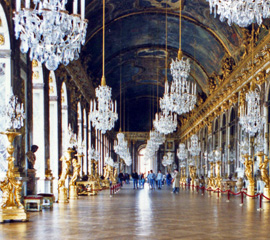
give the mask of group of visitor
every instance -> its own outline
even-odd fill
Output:
[[[148,171],[147,180],[150,189],[154,191],[156,185],[157,189],[162,189],[162,185],[165,184],[165,180],[166,178],[166,183],[169,187],[172,183],[173,190],[172,193],[177,194],[179,193],[180,183],[180,174],[177,169],[175,169],[172,175],[168,172],[165,178],[164,177],[160,170],[159,170],[157,174],[154,173],[153,170]],[[133,185],[133,189],[135,189],[144,188],[145,180],[144,174],[142,173],[138,174],[135,170],[132,174]],[[122,187],[123,183],[125,181],[128,185],[129,183],[129,174],[123,174],[121,171],[118,176]]]
[[[129,182],[130,178],[130,175],[127,173],[124,174],[121,170],[118,176],[119,180],[121,184],[121,186],[123,186],[123,182],[125,182],[127,184],[131,183]]]
[[[140,186],[140,188],[144,188],[145,178],[144,179],[144,175],[145,174],[141,173],[138,175],[139,174],[135,171],[134,170],[132,174],[133,184],[133,189],[138,189]]]

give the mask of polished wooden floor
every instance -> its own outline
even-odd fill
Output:
[[[215,194],[210,196],[207,194],[203,195],[187,190],[180,190],[180,195],[175,195],[171,193],[171,188],[165,188],[161,190],[148,190],[147,184],[145,189],[134,190],[129,186],[125,186],[115,197],[110,197],[108,191],[104,191],[97,196],[91,197],[83,197],[68,204],[54,204],[54,210],[44,210],[39,213],[30,213],[30,221],[25,223],[19,222],[15,222],[0,224],[0,240],[5,239],[9,240],[14,239],[18,240],[23,239],[39,240],[98,239],[270,239],[270,203],[263,203],[264,211],[257,212],[258,204],[257,200],[244,201],[244,207],[239,207],[240,197],[233,197],[229,203],[226,202],[226,195],[218,200]]]

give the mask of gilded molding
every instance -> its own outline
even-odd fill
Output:
[[[186,123],[185,125],[181,126],[181,131],[179,137],[181,139],[194,129],[201,122],[207,119],[208,130],[209,132],[210,126],[209,121],[214,119],[208,117],[214,113],[218,112],[220,108],[224,102],[229,101],[231,105],[237,103],[238,96],[238,92],[240,92],[239,102],[240,106],[244,104],[245,100],[245,94],[249,88],[248,89],[247,84],[255,79],[257,84],[262,84],[270,73],[270,71],[266,71],[270,68],[270,33],[261,41],[261,43],[254,48],[255,59],[254,63],[252,59],[253,54],[249,53],[238,65],[224,81],[218,86],[216,88],[203,104],[193,111],[192,115]],[[195,119],[196,123],[194,124]]]

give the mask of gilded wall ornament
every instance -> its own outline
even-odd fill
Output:
[[[5,43],[5,38],[3,34],[0,34],[0,45],[4,45]]]

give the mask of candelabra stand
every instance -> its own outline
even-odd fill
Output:
[[[59,195],[58,202],[61,203],[66,203],[68,202],[68,198],[67,189],[65,186],[65,181],[67,177],[69,170],[69,166],[70,168],[72,158],[71,155],[71,154],[75,151],[69,148],[66,152],[66,155],[62,156],[64,157],[61,157],[60,161],[62,161],[62,171],[61,176],[58,182],[58,187]]]
[[[84,155],[85,154],[77,154],[74,156],[77,156],[77,160],[75,157],[72,161],[73,167],[73,175],[69,184],[70,189],[69,190],[69,199],[74,200],[78,198],[77,190],[76,181],[80,173],[82,159]]]
[[[3,193],[3,198],[2,203],[0,206],[0,222],[7,220],[17,220],[28,221],[28,215],[25,210],[21,202],[21,198],[22,182],[16,179],[15,173],[14,162],[15,158],[12,155],[15,149],[12,144],[16,136],[22,135],[20,133],[12,131],[7,131],[5,132],[1,132],[1,134],[6,135],[8,139],[9,144],[7,148],[7,151],[9,155],[7,158],[8,163],[8,167],[7,174],[4,181],[0,182],[0,188]]]
[[[266,155],[263,162],[263,158],[264,154],[263,152],[259,152],[257,155],[259,160],[259,168],[261,171],[261,175],[262,179],[265,183],[265,188],[264,186],[263,194],[268,198],[270,198],[270,190],[269,185],[270,181],[267,169],[267,167],[269,160],[267,156]],[[265,199],[263,199],[266,201],[269,201]]]

